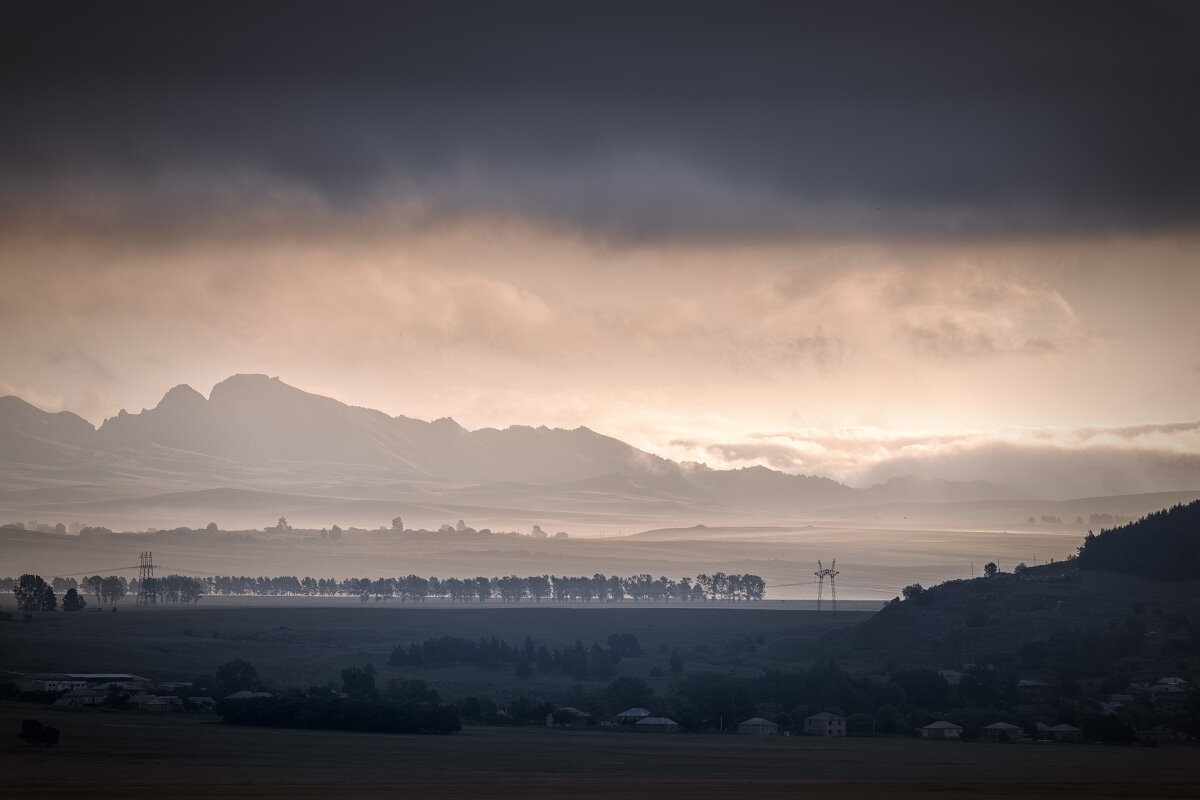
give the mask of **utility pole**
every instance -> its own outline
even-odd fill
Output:
[[[151,552],[144,552],[140,554],[139,573],[139,590],[136,602],[136,606],[148,606],[157,605],[158,594]]]
[[[835,613],[837,609],[836,580],[836,576],[840,573],[836,570],[836,558],[831,564],[831,568],[824,568],[822,563],[819,559],[818,564],[819,570],[813,574],[818,578],[818,589],[817,610],[820,611],[822,606],[824,581],[827,576],[829,578],[832,598],[832,609]]]

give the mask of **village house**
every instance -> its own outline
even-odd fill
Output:
[[[77,708],[100,705],[109,697],[109,690],[105,688],[85,686],[69,690],[53,702],[53,707],[60,708]]]
[[[745,735],[774,735],[779,733],[779,726],[775,723],[760,717],[755,717],[740,723],[738,727],[738,733]]]
[[[1163,678],[1149,688],[1148,693],[1150,701],[1156,708],[1182,708],[1190,692],[1187,682],[1178,678]]]
[[[1049,740],[1059,742],[1082,742],[1082,730],[1077,727],[1066,724],[1060,724],[1053,726],[1048,726],[1043,723],[1038,723],[1037,726],[1038,733],[1042,740]]]
[[[987,742],[1011,742],[1029,740],[1023,729],[1018,726],[1002,722],[998,722],[982,727],[980,733],[980,740]]]
[[[644,708],[638,707],[634,707],[618,713],[615,718],[618,722],[622,723],[633,724],[652,715],[650,711]]]
[[[184,702],[181,698],[173,696],[157,696],[145,704],[145,710],[152,712],[171,712],[184,710]]]
[[[843,717],[827,712],[822,712],[805,718],[803,732],[807,735],[830,736],[846,736],[846,721]]]
[[[929,724],[919,729],[921,737],[932,739],[951,739],[956,740],[960,739],[963,731],[962,727],[949,721],[941,720]]]
[[[680,729],[679,724],[667,717],[646,717],[635,724],[634,729],[639,732],[658,733],[677,733]]]
[[[15,682],[19,692],[59,692],[87,686],[87,681],[61,673],[37,673],[20,676]]]

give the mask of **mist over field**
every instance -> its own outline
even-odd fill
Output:
[[[1085,534],[1200,495],[1183,491],[1072,498],[1048,496],[1049,485],[895,477],[866,488],[759,467],[724,470],[664,459],[583,427],[572,430],[526,427],[469,431],[448,418],[427,422],[346,405],[261,375],[236,375],[216,385],[208,398],[187,386],[173,387],[153,409],[109,418],[97,429],[71,413],[47,414],[13,396],[0,401],[0,436],[5,444],[0,518],[14,526],[2,531],[4,552],[23,569],[68,575],[134,564],[138,553],[151,548],[164,568],[200,574],[288,574],[345,577],[411,574],[466,577],[517,574],[694,575],[718,571],[762,574],[774,599],[813,599],[816,562],[840,560],[843,597],[888,600],[910,583],[969,577],[989,561],[1008,566],[1063,560],[1077,549]],[[1104,464],[1080,467],[1079,482],[1088,482],[1087,469],[1115,480]],[[96,535],[97,528],[132,532],[125,536]],[[36,531],[62,524],[66,536]],[[1046,459],[1026,453],[1032,471]]]

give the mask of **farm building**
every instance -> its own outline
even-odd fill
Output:
[[[23,675],[16,680],[17,689],[21,692],[59,692],[87,686],[87,681],[75,678],[63,673],[38,673],[34,674]]]
[[[639,732],[658,733],[674,733],[680,730],[679,724],[667,717],[646,717],[635,724],[634,729]]]
[[[962,727],[949,721],[941,720],[929,724],[919,729],[920,735],[924,738],[937,739],[952,739],[956,740],[960,739],[963,729]]]
[[[106,688],[90,687],[81,687],[70,690],[54,701],[53,706],[59,708],[78,708],[88,706],[100,706],[110,694]]]
[[[846,736],[846,721],[843,717],[827,712],[821,712],[805,719],[803,732],[807,735],[830,736]]]
[[[755,717],[740,723],[738,727],[738,733],[746,735],[773,735],[778,734],[779,729],[777,724],[760,717]]]
[[[1018,726],[1002,722],[998,722],[982,727],[980,737],[981,741],[994,742],[1006,742],[1023,740],[1028,738],[1023,729]]]

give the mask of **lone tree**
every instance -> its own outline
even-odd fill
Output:
[[[85,608],[87,604],[86,600],[79,594],[75,587],[69,588],[63,598],[62,605],[62,610],[68,612],[79,611]]]
[[[402,518],[399,516],[397,516],[392,519],[391,526],[392,531],[399,532],[403,532],[404,528]]]
[[[39,575],[25,574],[19,577],[17,585],[13,588],[18,610],[27,612],[32,611],[55,611],[57,607],[57,599],[50,585]]]
[[[59,744],[60,732],[56,728],[49,726],[43,726],[39,720],[27,719],[22,722],[21,731],[17,736],[31,745],[41,745],[47,747]]]
[[[995,562],[989,562],[984,565],[984,575],[989,578],[994,577],[999,573],[999,568]]]

